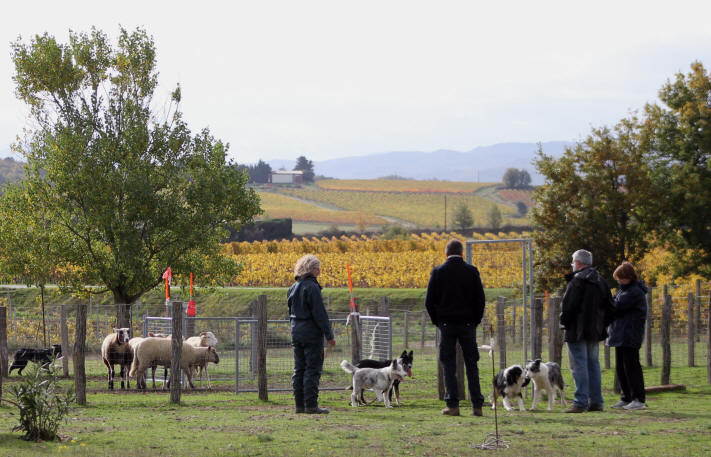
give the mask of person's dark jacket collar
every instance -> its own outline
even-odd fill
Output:
[[[566,281],[569,282],[575,277],[579,279],[591,281],[589,280],[595,280],[595,277],[598,273],[597,269],[592,266],[588,266],[571,273],[567,273],[565,276]]]
[[[317,284],[320,290],[322,290],[322,287],[315,276],[311,273],[306,273],[305,275],[301,276],[295,276],[295,280],[300,282],[303,281],[307,280],[311,280]]]

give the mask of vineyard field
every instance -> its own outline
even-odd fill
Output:
[[[533,204],[533,190],[507,189],[500,189],[497,194],[503,200],[512,204],[516,204],[518,201],[523,202],[526,206],[530,208]]]
[[[445,216],[444,195],[440,193],[374,192],[358,191],[326,190],[315,188],[304,188],[300,189],[291,188],[279,190],[284,194],[303,199],[333,205],[346,210],[362,212],[385,217],[391,217],[406,221],[418,227],[437,228],[443,227],[445,223]],[[528,219],[515,217],[517,211],[511,206],[501,205],[480,196],[461,194],[447,194],[447,201],[448,214],[446,223],[451,226],[451,214],[460,203],[466,204],[471,211],[474,218],[474,226],[485,226],[487,219],[486,214],[491,205],[498,205],[504,218],[503,224],[518,226],[528,225]]]
[[[462,238],[457,234],[441,233],[415,235],[406,240],[383,240],[357,236],[336,238],[303,238],[299,240],[229,243],[225,248],[243,265],[243,269],[232,285],[255,287],[284,287],[293,283],[293,267],[299,257],[307,253],[314,253],[322,260],[320,283],[325,287],[343,287],[345,266],[350,263],[354,287],[373,288],[426,288],[431,269],[445,260],[444,253],[445,244],[452,238]],[[485,288],[511,288],[516,289],[521,287],[521,256],[519,243],[502,243],[491,245],[476,245],[474,252],[474,262],[479,268]],[[519,238],[520,234],[512,233],[508,234],[501,233],[474,236],[479,239]]]
[[[485,187],[489,187],[499,185],[497,183],[458,182],[448,181],[422,180],[403,180],[383,179],[361,180],[343,180],[331,179],[316,181],[316,185],[320,188],[326,190],[359,191],[392,192],[427,193],[473,193]]]
[[[294,221],[309,222],[317,222],[330,224],[373,225],[381,225],[386,223],[387,221],[377,216],[360,211],[334,210],[322,208],[289,196],[270,192],[259,192],[261,202],[261,206],[267,216],[271,218],[278,218],[291,217]]]

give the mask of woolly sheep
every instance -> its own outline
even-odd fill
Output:
[[[208,331],[206,332],[201,332],[199,336],[190,337],[185,341],[195,347],[209,347],[207,346],[217,347],[218,341],[213,332]],[[208,368],[208,364],[204,363],[195,367],[199,374],[200,387],[202,387],[202,381],[203,369],[207,378],[207,388],[211,390],[211,383]]]
[[[128,343],[130,339],[130,328],[113,328],[114,332],[106,336],[102,343],[101,350],[102,360],[108,369],[108,389],[113,391],[114,385],[114,376],[115,374],[114,365],[118,364],[120,366],[121,382],[121,389],[130,388],[130,381],[128,375],[128,370],[133,358],[133,353]],[[124,387],[124,379],[126,384]]]
[[[148,337],[136,346],[134,359],[131,367],[130,376],[136,377],[138,383],[140,377],[144,375],[145,370],[154,363],[160,365],[171,366],[171,350],[172,340],[165,338]],[[208,362],[219,363],[219,358],[214,348],[210,347],[194,347],[183,340],[181,362],[181,369],[186,376],[190,387],[194,389],[195,387],[192,381],[192,367]],[[142,384],[145,385],[145,379]]]
[[[128,342],[134,356],[135,358],[135,351],[137,347],[140,343],[146,339],[146,337],[133,337]],[[144,374],[137,379],[137,388],[145,390],[147,386],[145,384],[145,372]],[[156,390],[155,375],[156,369],[158,365],[156,362],[151,365],[152,381],[153,389]],[[147,337],[168,338],[171,336],[166,334],[149,332]],[[164,367],[164,380],[167,380],[167,367]],[[165,382],[162,387],[165,389]]]

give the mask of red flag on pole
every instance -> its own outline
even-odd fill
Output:
[[[166,295],[166,300],[170,300],[170,286],[172,279],[172,272],[170,267],[169,266],[163,274],[161,278],[165,279]]]
[[[194,300],[193,299],[193,274],[191,271],[190,276],[190,298],[188,304],[187,311],[186,311],[188,316],[193,318],[196,314],[196,304]]]
[[[356,305],[354,297],[351,273],[349,264],[347,262],[347,268],[348,280],[350,292],[350,303],[351,309],[352,311],[356,311]]]

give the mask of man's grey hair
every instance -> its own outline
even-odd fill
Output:
[[[316,267],[320,268],[320,261],[314,254],[308,254],[301,257],[296,263],[294,269],[294,273],[295,277],[301,277],[312,272]]]
[[[573,255],[573,262],[578,261],[584,265],[593,265],[593,258],[592,253],[583,249],[581,249],[576,251]]]

